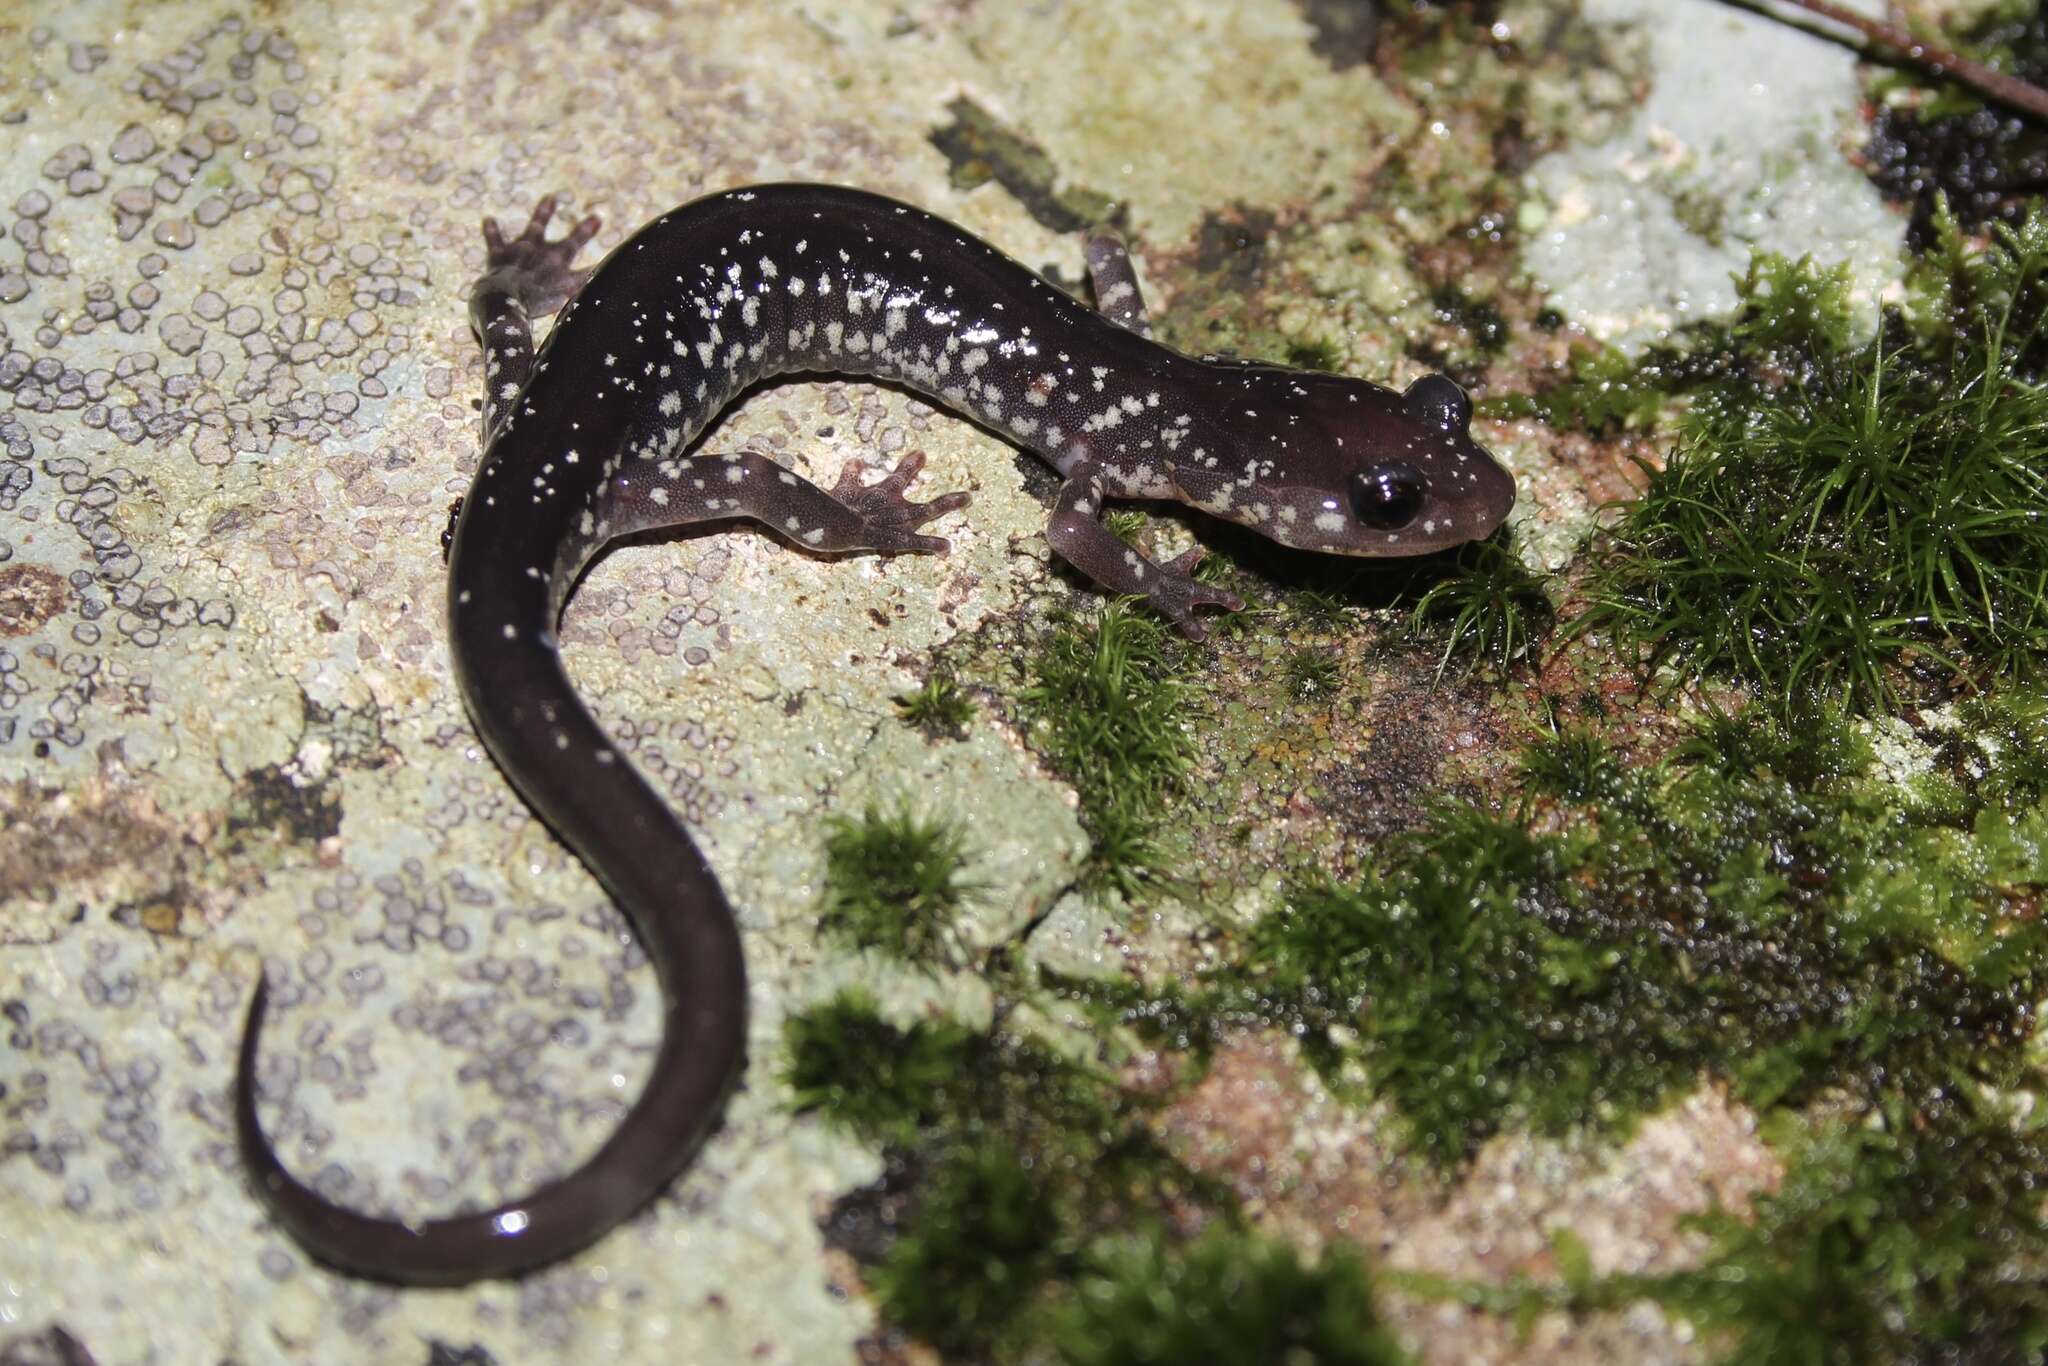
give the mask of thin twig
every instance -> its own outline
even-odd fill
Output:
[[[1993,69],[1940,46],[1920,40],[1901,27],[1860,15],[1831,0],[1784,0],[1788,3],[1855,30],[1872,43],[1935,75],[1951,78],[1992,100],[2020,112],[2048,122],[2048,90]]]

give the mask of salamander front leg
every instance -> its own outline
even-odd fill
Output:
[[[558,200],[551,193],[537,203],[523,231],[507,240],[495,219],[485,218],[481,224],[487,252],[485,273],[473,283],[469,299],[472,324],[484,347],[486,364],[485,441],[494,439],[512,417],[513,402],[530,377],[534,358],[530,320],[560,311],[584,285],[592,270],[573,268],[574,258],[601,227],[596,215],[583,217],[562,240],[548,241],[545,234]]]
[[[1189,574],[1205,552],[1197,546],[1163,566],[1152,562],[1111,533],[1101,522],[1104,484],[1099,467],[1085,460],[1070,472],[1058,498],[1046,536],[1055,550],[1089,578],[1113,592],[1142,596],[1193,640],[1202,640],[1207,633],[1193,611],[1198,606],[1215,606],[1234,611],[1242,609],[1243,600],[1229,591],[1197,582]]]
[[[922,451],[906,454],[889,473],[872,485],[861,482],[862,462],[849,461],[830,493],[769,459],[751,452],[703,455],[657,465],[651,474],[618,485],[624,508],[619,531],[640,530],[736,517],[753,519],[803,548],[823,552],[870,550],[885,553],[940,553],[950,548],[947,539],[918,533],[918,528],[969,503],[969,494],[955,491],[922,503],[910,501],[904,494],[926,462]]]
[[[1113,322],[1142,337],[1149,337],[1151,333],[1148,315],[1128,249],[1122,237],[1111,229],[1099,228],[1089,232],[1085,242],[1084,252],[1098,311]]]

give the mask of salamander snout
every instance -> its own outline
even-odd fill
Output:
[[[1401,557],[1437,551],[1488,535],[1506,518],[1515,501],[1514,478],[1471,436],[1472,404],[1464,389],[1443,374],[1428,374],[1396,392],[1353,379],[1329,378],[1293,387],[1304,438],[1288,442],[1270,477],[1282,513],[1262,529],[1287,544],[1353,556]]]
[[[1404,557],[1429,553],[1486,537],[1502,523],[1515,503],[1515,479],[1471,436],[1472,404],[1464,389],[1443,374],[1425,374],[1400,391],[1345,376],[1206,358],[1200,373],[1210,393],[1208,421],[1162,435],[1172,451],[1175,486],[1184,500],[1294,548],[1359,557]]]

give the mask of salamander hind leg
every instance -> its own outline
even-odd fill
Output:
[[[531,318],[560,311],[579,290],[593,272],[573,268],[573,259],[601,226],[595,215],[583,218],[560,240],[548,242],[545,232],[556,207],[556,197],[548,194],[537,203],[524,230],[509,241],[493,218],[481,222],[487,255],[485,272],[471,286],[469,306],[472,324],[485,349],[486,387],[483,406],[485,440],[495,440],[511,422],[515,401],[529,379],[534,362]]]
[[[922,452],[910,452],[878,482],[863,483],[861,461],[849,461],[830,492],[759,454],[748,451],[661,462],[653,474],[622,490],[626,502],[611,518],[618,533],[738,517],[752,519],[805,549],[822,552],[868,550],[883,553],[941,553],[949,548],[945,538],[922,534],[918,528],[969,503],[969,494],[954,491],[925,502],[912,502],[905,493],[925,463]]]
[[[487,250],[487,269],[477,288],[494,279],[504,285],[530,316],[546,316],[557,311],[579,292],[593,270],[573,268],[574,258],[602,226],[598,216],[586,215],[561,239],[549,242],[546,231],[558,204],[558,196],[550,193],[538,201],[518,236],[507,239],[495,219],[487,217],[481,222]]]
[[[1084,252],[1098,311],[1113,322],[1142,337],[1149,337],[1151,332],[1148,313],[1127,246],[1120,235],[1109,229],[1099,228],[1089,232],[1084,245]]]

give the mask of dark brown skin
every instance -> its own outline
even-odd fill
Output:
[[[490,266],[472,290],[472,318],[487,350],[486,451],[457,523],[449,560],[451,649],[459,685],[480,737],[524,799],[585,862],[631,921],[662,982],[663,1038],[647,1088],[597,1154],[566,1177],[484,1212],[412,1225],[331,1205],[285,1170],[259,1127],[254,1073],[266,994],[259,983],[241,1053],[236,1102],[242,1158],[278,1224],[320,1261],[358,1276],[411,1284],[455,1284],[522,1271],[574,1253],[641,1207],[674,1178],[712,1127],[742,1063],[748,988],[732,908],[685,828],[617,751],[575,695],[554,643],[558,615],[583,566],[611,538],[648,529],[746,516],[812,551],[942,552],[948,543],[919,529],[968,502],[959,492],[916,504],[904,495],[923,461],[913,454],[872,484],[852,465],[829,492],[754,454],[691,452],[696,434],[757,379],[795,371],[838,371],[892,378],[1007,434],[1066,475],[1047,534],[1056,550],[1108,590],[1139,594],[1197,639],[1196,607],[1241,607],[1234,594],[1192,580],[1193,555],[1162,565],[1145,559],[1101,525],[1108,498],[1175,498],[1251,527],[1286,545],[1357,556],[1415,555],[1490,534],[1513,506],[1514,482],[1468,435],[1469,405],[1455,383],[1427,375],[1402,394],[1357,380],[1186,356],[1150,341],[1127,255],[1111,238],[1095,238],[1087,255],[1103,314],[1087,308],[980,241],[918,209],[847,188],[775,184],[712,196],[663,215],[586,273],[571,264],[598,225],[586,218],[561,242],[546,241],[551,198],[515,240],[484,223]],[[529,318],[563,309],[537,357]]]

